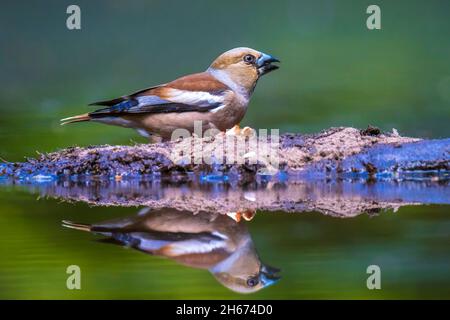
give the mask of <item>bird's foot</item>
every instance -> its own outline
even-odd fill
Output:
[[[236,136],[240,135],[240,132],[241,130],[239,125],[235,125],[233,128],[226,130],[225,135],[230,136]]]
[[[255,135],[256,134],[256,130],[251,128],[247,126],[241,129],[239,125],[235,125],[234,127],[228,130],[227,130],[225,134],[228,136],[239,136],[250,137]]]
[[[241,130],[241,134],[244,136],[248,137],[255,136],[256,134],[256,130],[250,127],[247,126],[242,129]]]

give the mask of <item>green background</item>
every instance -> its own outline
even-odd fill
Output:
[[[107,144],[127,144],[146,141],[131,130],[87,123],[61,127],[58,119],[92,110],[88,102],[116,97],[142,88],[166,82],[183,75],[204,70],[217,55],[233,47],[248,46],[272,54],[282,60],[281,68],[259,82],[243,124],[258,128],[278,128],[282,131],[311,133],[332,126],[366,127],[369,123],[388,131],[395,128],[405,135],[439,138],[449,136],[450,102],[450,1],[126,1],[43,1],[1,2],[0,18],[0,158],[18,162],[24,157],[73,145]],[[68,204],[52,199],[38,199],[24,191],[2,186],[0,190],[0,298],[371,298],[450,298],[448,208],[439,206],[402,208],[397,214],[386,213],[374,218],[363,215],[353,219],[336,219],[315,213],[294,215],[261,213],[249,226],[260,255],[265,262],[283,268],[283,279],[276,285],[251,296],[237,295],[222,287],[205,271],[186,268],[164,259],[91,241],[94,236],[60,228],[61,219],[91,222],[133,214],[138,209],[114,208],[91,208],[83,204]],[[383,271],[382,291],[369,291],[365,286],[365,267],[370,264],[380,264]],[[65,267],[70,264],[81,265],[83,277],[81,292],[65,289]],[[66,8],[70,3],[81,6],[82,30],[72,31],[66,29]],[[366,27],[367,5],[379,4],[382,12],[382,30],[369,31]]]
[[[369,123],[390,131],[394,126],[401,134],[428,137],[449,136],[450,102],[450,32],[450,1],[377,1],[381,8],[382,29],[370,31],[366,26],[366,8],[372,1],[132,1],[125,3],[117,1],[75,1],[81,8],[82,30],[66,29],[66,8],[72,1],[3,2],[0,15],[0,155],[7,160],[20,160],[23,155],[34,155],[36,151],[48,151],[74,144],[80,145],[145,141],[132,130],[87,123],[60,127],[58,119],[92,110],[87,104],[94,101],[116,97],[139,89],[169,81],[177,77],[206,69],[216,56],[232,47],[247,46],[275,55],[282,61],[281,69],[265,77],[259,82],[243,124],[258,128],[278,128],[282,131],[313,132],[332,126],[347,126],[366,127]]]

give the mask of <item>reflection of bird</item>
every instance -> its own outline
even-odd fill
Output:
[[[212,128],[224,131],[238,124],[243,118],[256,83],[260,76],[278,68],[273,62],[279,62],[276,58],[249,48],[235,48],[220,55],[205,72],[185,76],[165,84],[141,90],[132,94],[111,100],[96,102],[91,105],[105,106],[104,108],[88,113],[64,119],[62,124],[84,121],[91,121],[137,129],[140,134],[149,138],[154,134],[160,136],[164,139],[169,139],[175,129],[186,129],[193,133],[194,127],[194,121],[201,121],[203,130]]]
[[[116,220],[103,222],[90,225],[63,221],[63,226],[107,236],[106,241],[125,245],[147,253],[168,257],[184,265],[196,268],[207,269],[213,274],[218,281],[231,290],[243,293],[255,292],[273,283],[280,278],[276,275],[280,270],[263,264],[260,260],[248,231],[244,223],[238,223],[227,216],[203,212],[194,215],[190,212],[171,209],[165,209],[154,211],[145,208],[139,215]]]

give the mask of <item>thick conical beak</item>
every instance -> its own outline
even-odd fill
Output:
[[[257,66],[259,75],[263,75],[279,68],[280,67],[271,63],[277,62],[281,62],[278,59],[268,54],[262,53],[262,54],[257,60]]]

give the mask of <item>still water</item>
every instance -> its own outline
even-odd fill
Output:
[[[145,181],[129,180],[86,180],[23,182],[3,181],[0,187],[0,231],[1,236],[0,285],[0,298],[88,298],[248,298],[299,299],[308,298],[450,298],[450,223],[449,214],[450,192],[447,175],[437,179],[413,179],[406,181],[291,181],[277,182],[265,181],[243,185],[206,181],[178,183],[149,179]],[[381,270],[381,290],[368,290],[367,285],[367,267],[376,264]],[[81,290],[69,290],[65,284],[70,275],[65,272],[69,265],[79,266],[81,273]]]

